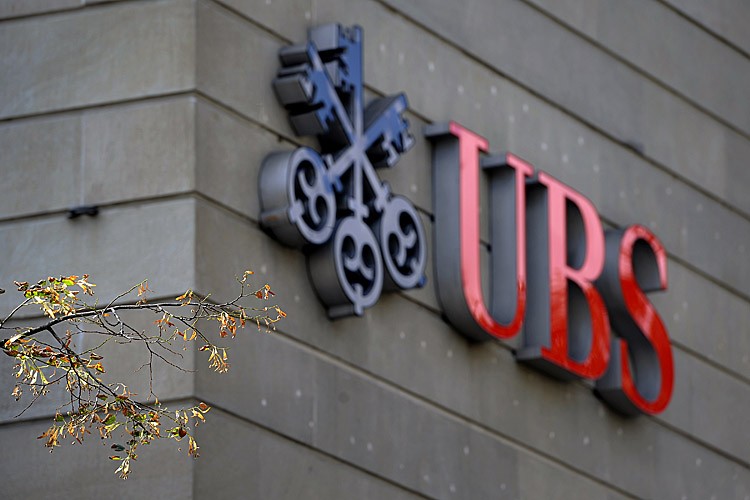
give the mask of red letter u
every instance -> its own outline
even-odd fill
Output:
[[[525,181],[533,172],[533,167],[519,158],[509,154],[485,158],[480,165],[489,172],[490,219],[491,302],[488,309],[482,289],[479,186],[480,153],[488,150],[488,140],[453,122],[446,124],[429,127],[425,134],[433,141],[433,191],[435,222],[434,226],[436,285],[439,301],[448,319],[459,331],[476,340],[485,340],[493,337],[503,339],[511,338],[520,331],[526,309],[526,218]]]

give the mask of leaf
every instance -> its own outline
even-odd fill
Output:
[[[81,279],[77,280],[76,284],[83,290],[85,294],[93,295],[93,289],[96,285],[87,281],[90,275],[86,274],[85,273]]]
[[[102,364],[100,362],[95,364],[89,363],[86,368],[90,368],[95,370],[100,373],[105,373],[105,370]]]
[[[200,402],[198,406],[199,409],[204,413],[210,410],[210,406],[203,402]]]

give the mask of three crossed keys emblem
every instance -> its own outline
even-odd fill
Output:
[[[408,106],[405,94],[377,98],[364,107],[362,70],[362,29],[357,26],[345,28],[335,23],[311,28],[307,44],[284,47],[279,54],[281,68],[273,84],[278,99],[288,112],[293,130],[299,136],[316,136],[321,152],[303,146],[292,151],[273,153],[264,159],[260,176],[261,225],[281,243],[304,250],[308,257],[308,267],[314,288],[332,318],[355,314],[360,315],[377,301],[381,292],[423,286],[425,279],[426,243],[420,215],[410,201],[391,192],[389,185],[379,179],[375,169],[393,167],[414,142],[403,114]]]

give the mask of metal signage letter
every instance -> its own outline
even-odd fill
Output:
[[[674,372],[671,348],[666,329],[658,313],[646,296],[646,292],[667,289],[667,259],[664,247],[653,233],[642,225],[633,225],[624,230],[608,231],[606,235],[607,257],[603,274],[597,283],[609,310],[612,329],[618,335],[612,339],[612,359],[608,370],[603,377],[596,382],[596,391],[611,405],[626,414],[656,414],[664,410],[670,401],[673,386]]]
[[[528,226],[529,250],[529,303],[523,349],[517,353],[517,359],[528,362],[541,369],[560,378],[569,379],[575,377],[596,379],[603,375],[609,362],[609,322],[604,302],[594,285],[604,266],[605,252],[603,229],[596,209],[587,198],[544,172],[538,174],[538,183],[530,189]]]
[[[489,310],[483,295],[480,259],[480,231],[479,190],[480,153],[488,150],[487,140],[454,122],[427,128],[426,135],[434,142],[433,157],[435,260],[437,293],[446,316],[463,333],[476,340],[486,340],[493,337],[503,339],[512,337],[520,331],[526,309],[526,222],[525,181],[533,172],[533,167],[517,157],[509,154],[484,158],[480,166],[489,173],[491,204],[491,233],[490,237],[491,259],[491,302]]]

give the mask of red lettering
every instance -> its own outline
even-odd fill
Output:
[[[606,237],[596,208],[586,197],[542,171],[535,182],[527,183],[534,173],[534,166],[509,153],[487,157],[488,140],[456,123],[431,126],[425,133],[433,142],[435,265],[436,290],[445,315],[458,330],[476,340],[511,338],[524,329],[523,344],[515,357],[561,379],[581,378],[596,380],[596,389],[605,401],[626,414],[663,412],[669,402],[673,385],[673,358],[666,328],[645,292],[667,289],[666,254],[660,241],[646,227],[634,225],[623,231],[608,231]],[[487,174],[490,205],[490,305],[486,302],[482,283],[480,227],[480,166]]]
[[[633,225],[622,231],[613,231],[607,233],[607,246],[610,254],[599,286],[610,310],[610,318],[613,329],[619,338],[613,340],[613,358],[609,369],[603,378],[597,381],[596,387],[601,396],[612,405],[624,413],[633,414],[639,413],[656,414],[662,412],[670,402],[673,386],[673,359],[667,331],[658,313],[644,292],[667,289],[667,259],[664,247],[655,235],[643,226]]]
[[[432,134],[433,139],[444,138],[435,150],[435,155],[451,156],[453,164],[443,166],[441,161],[436,161],[435,177],[436,189],[442,191],[445,197],[435,209],[436,265],[442,269],[451,268],[438,276],[438,292],[446,314],[454,324],[461,325],[471,337],[481,340],[493,337],[503,339],[511,338],[520,331],[526,310],[526,212],[525,181],[533,172],[533,167],[519,158],[510,154],[486,158],[480,162],[480,153],[487,151],[489,145],[486,139],[452,121],[448,127],[448,135],[444,131]],[[500,232],[502,228],[493,228],[491,261],[492,297],[491,311],[487,307],[482,289],[479,199],[479,163],[490,175],[490,188],[493,223],[496,217],[511,218],[508,225],[515,226],[515,241]],[[458,270],[452,267],[455,262],[455,253],[448,255],[444,253],[457,241],[459,246]],[[457,206],[459,210],[458,217],[445,211],[445,207]],[[463,302],[456,298],[456,284],[461,288]],[[454,168],[458,161],[458,177],[445,169]],[[512,283],[513,289],[501,287]],[[446,204],[446,198],[455,202]],[[453,159],[457,145],[457,158]]]
[[[539,185],[535,191],[530,224],[541,226],[534,228],[534,249],[531,240],[529,244],[534,260],[534,272],[530,274],[530,288],[534,287],[523,351],[519,351],[518,358],[527,361],[552,374],[564,378],[575,376],[590,379],[599,378],[607,368],[610,350],[608,317],[604,302],[593,284],[603,269],[605,256],[604,235],[598,214],[592,203],[581,194],[545,173],[539,173]]]

